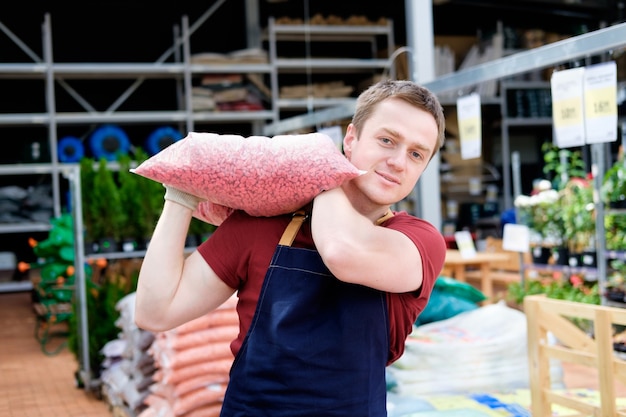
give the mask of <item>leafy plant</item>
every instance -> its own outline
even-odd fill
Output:
[[[596,214],[593,198],[593,188],[591,183],[585,179],[581,178],[574,178],[569,180],[561,192],[561,214],[564,226],[564,237],[568,247],[572,253],[579,253],[594,247],[595,227]]]
[[[586,166],[580,150],[562,149],[551,142],[544,142],[541,148],[544,158],[543,172],[552,183],[554,189],[559,190],[564,187],[568,179],[577,177],[584,178],[587,174]],[[562,160],[566,161],[563,164]],[[563,177],[566,177],[565,182]]]
[[[610,288],[619,289],[626,292],[626,262],[620,259],[615,259],[610,261],[611,272],[607,278],[607,287]]]
[[[564,224],[561,214],[560,193],[553,189],[547,189],[530,196],[521,195],[516,198],[514,204],[518,210],[520,217],[520,223],[527,225],[531,231],[531,242],[539,245],[552,246],[561,244],[564,231]]]
[[[121,239],[121,232],[126,221],[126,213],[123,207],[118,186],[112,171],[108,167],[106,158],[100,158],[97,170],[94,177],[92,193],[89,209],[94,217],[93,229],[92,232],[94,237],[98,239],[103,238],[113,238],[118,241]]]
[[[147,240],[152,233],[162,210],[164,200],[163,197],[165,190],[160,183],[138,175],[132,174],[138,178],[138,189],[137,193],[141,196],[141,210],[142,216],[140,220],[140,228],[143,239]],[[135,160],[138,165],[149,158],[148,154],[140,148],[136,148],[134,152]]]
[[[118,274],[107,274],[100,284],[90,279],[86,280],[87,326],[89,330],[88,347],[89,365],[94,378],[99,378],[101,370],[101,364],[104,358],[101,351],[105,344],[118,337],[119,329],[116,324],[119,314],[116,308],[117,302],[136,288],[137,276],[128,277]],[[74,301],[73,306],[74,313],[69,321],[70,332],[68,338],[68,348],[77,358],[81,358],[81,341],[80,337],[78,303]]]
[[[609,213],[611,212],[605,214],[604,218],[605,232],[605,244],[607,250],[626,251],[626,216],[622,213]]]
[[[142,201],[144,197],[141,193],[140,185],[139,183],[142,178],[130,172],[132,160],[128,154],[123,154],[118,157],[119,167],[117,178],[119,185],[120,203],[126,215],[124,224],[122,225],[121,234],[123,238],[133,239],[137,241],[145,237],[144,222],[146,206]]]
[[[603,200],[606,203],[626,203],[626,162],[623,158],[619,158],[606,172],[604,176],[600,192]]]
[[[524,298],[529,295],[544,294],[549,298],[599,305],[601,302],[598,283],[597,281],[586,281],[581,275],[571,274],[568,279],[564,279],[563,274],[557,271],[552,277],[537,279],[533,279],[525,280],[523,284],[520,282],[515,282],[508,285],[507,299],[521,305]]]
[[[81,182],[81,192],[83,219],[83,223],[85,232],[85,237],[86,241],[95,242],[98,231],[96,225],[97,221],[97,214],[95,211],[95,207],[92,203],[95,174],[95,159],[84,157],[79,161]]]

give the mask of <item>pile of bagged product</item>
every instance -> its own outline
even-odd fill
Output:
[[[239,322],[235,308],[236,298],[230,299],[217,309],[205,315],[166,332],[152,333],[136,328],[133,317],[135,293],[131,293],[119,302],[120,318],[116,324],[122,329],[119,339],[109,342],[104,348],[106,369],[102,373],[103,393],[112,406],[126,411],[128,415],[144,417],[179,417],[201,417],[219,416],[223,397],[229,377],[229,371],[234,358],[229,345],[239,332]]]

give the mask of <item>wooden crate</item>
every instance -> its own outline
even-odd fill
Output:
[[[524,303],[524,311],[527,317],[529,362],[531,397],[531,410],[533,416],[551,416],[553,405],[559,405],[577,412],[569,416],[600,416],[605,417],[626,416],[626,409],[617,407],[616,398],[616,382],[626,384],[626,362],[614,353],[614,325],[622,326],[626,325],[626,309],[550,299],[543,295],[525,296]],[[558,360],[594,368],[598,375],[599,405],[574,396],[568,396],[565,392],[553,388],[550,379],[550,360]],[[570,320],[573,318],[586,320],[593,325],[592,334],[588,334]],[[549,343],[548,334],[554,335],[559,343]]]

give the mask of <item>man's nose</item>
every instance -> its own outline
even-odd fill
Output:
[[[406,165],[406,152],[402,150],[395,150],[389,155],[388,160],[388,164],[396,168],[397,169],[403,169]]]

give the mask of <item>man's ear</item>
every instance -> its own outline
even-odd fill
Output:
[[[357,140],[355,127],[350,123],[347,127],[346,133],[343,140],[343,152],[346,157],[350,158],[352,150],[352,146],[353,142]]]

